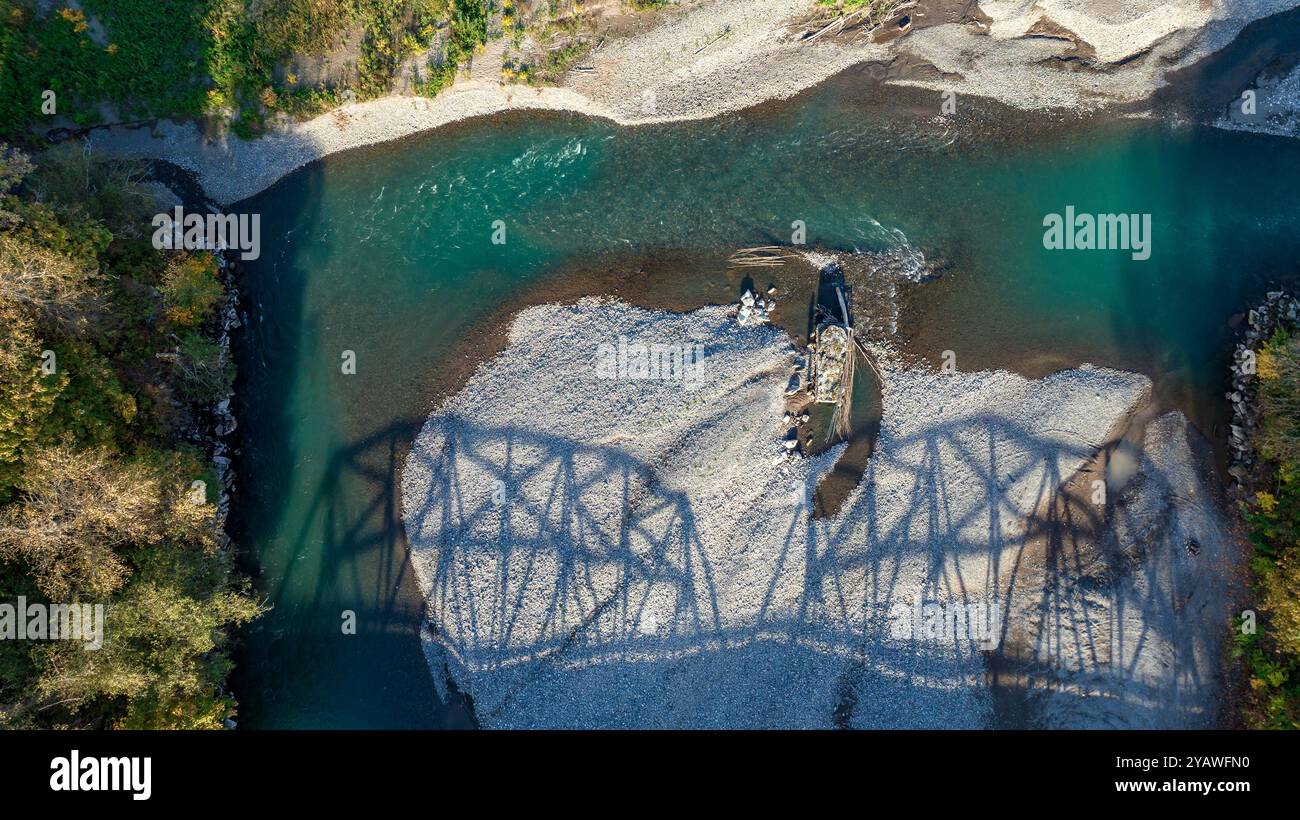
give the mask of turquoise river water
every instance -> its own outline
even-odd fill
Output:
[[[1148,121],[1058,121],[971,102],[955,126],[938,123],[938,94],[876,88],[851,72],[789,102],[704,122],[625,129],[575,116],[507,115],[469,122],[396,143],[332,157],[301,170],[238,208],[262,214],[263,258],[246,266],[243,305],[250,323],[238,346],[241,441],[236,533],[274,610],[244,633],[235,682],[241,725],[263,727],[425,727],[474,725],[464,703],[440,704],[418,645],[421,604],[405,556],[398,487],[401,458],[436,398],[455,387],[473,361],[463,339],[539,290],[604,292],[597,271],[625,271],[650,290],[672,290],[683,303],[735,299],[738,280],[723,261],[736,248],[789,241],[792,221],[806,222],[808,244],[835,250],[908,250],[942,263],[943,278],[900,291],[899,331],[910,351],[935,361],[952,349],[962,369],[1002,365],[1033,376],[1085,361],[1137,369],[1154,378],[1161,401],[1183,408],[1208,435],[1221,438],[1224,376],[1235,316],[1274,284],[1293,279],[1300,259],[1300,141]],[[1123,251],[1046,251],[1043,218],[1070,206],[1080,213],[1151,214],[1151,259],[1137,262]],[[357,374],[341,373],[343,351],[356,353]],[[505,223],[506,243],[491,243],[495,220]],[[341,630],[345,610],[356,615],[356,635]]]

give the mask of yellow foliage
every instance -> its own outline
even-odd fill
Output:
[[[1280,378],[1280,367],[1276,356],[1269,348],[1265,347],[1258,351],[1256,362],[1256,373],[1261,379],[1270,381]]]
[[[60,16],[64,19],[73,24],[73,28],[75,32],[80,33],[86,31],[88,28],[84,13],[80,10],[74,10],[69,8],[65,8],[60,11]]]
[[[1275,644],[1282,650],[1292,656],[1300,655],[1300,599],[1296,596],[1300,588],[1300,555],[1293,545],[1291,551],[1283,556],[1272,570],[1260,578],[1263,595],[1260,608],[1269,614],[1269,624]]]
[[[1267,491],[1262,491],[1256,494],[1256,502],[1262,512],[1270,514],[1276,509],[1277,503],[1277,498]]]
[[[173,257],[167,264],[160,287],[163,296],[168,318],[176,324],[185,327],[196,327],[204,321],[222,295],[223,288],[216,274],[216,264],[209,254],[187,254]]]

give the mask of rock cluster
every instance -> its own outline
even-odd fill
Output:
[[[1232,423],[1230,428],[1229,447],[1231,465],[1228,471],[1233,480],[1232,493],[1239,498],[1245,492],[1243,487],[1255,462],[1255,455],[1249,438],[1258,424],[1256,397],[1257,384],[1253,359],[1258,346],[1269,338],[1281,325],[1294,325],[1300,316],[1300,300],[1282,291],[1270,291],[1263,303],[1249,312],[1246,331],[1236,347],[1230,369],[1232,389],[1225,395],[1233,405]]]
[[[775,300],[758,298],[752,291],[746,289],[742,295],[737,315],[737,322],[742,327],[751,327],[770,323],[770,313],[776,306]]]
[[[213,453],[212,458],[214,469],[220,485],[217,507],[217,524],[222,542],[228,545],[229,539],[225,527],[230,508],[230,494],[233,489],[234,478],[229,455],[230,447],[226,440],[236,430],[237,422],[230,405],[233,397],[233,389],[214,403],[212,412],[215,420],[212,442]],[[221,312],[221,330],[218,340],[222,364],[231,358],[231,333],[242,325],[238,312],[238,296],[234,280],[234,264],[223,254],[217,253],[216,258],[222,279],[228,295]]]
[[[772,462],[774,466],[779,466],[792,459],[798,459],[803,457],[803,453],[800,447],[800,428],[811,418],[805,413],[787,411],[783,415],[781,422],[783,436],[781,440],[782,448],[774,458]],[[781,465],[780,470],[781,475],[787,475],[789,471],[787,467]]]

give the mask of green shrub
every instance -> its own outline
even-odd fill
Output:
[[[182,398],[194,403],[207,405],[229,393],[235,374],[233,363],[226,358],[222,349],[216,342],[200,334],[191,331],[183,334],[179,342],[176,362],[178,391]]]

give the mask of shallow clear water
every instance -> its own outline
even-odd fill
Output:
[[[471,725],[471,715],[439,704],[416,638],[421,609],[402,543],[398,486],[400,461],[437,394],[453,387],[458,340],[541,281],[563,282],[596,265],[650,268],[662,258],[693,260],[673,274],[687,301],[732,293],[737,282],[722,263],[731,249],[790,240],[791,221],[804,220],[810,244],[841,250],[909,247],[947,265],[943,279],[903,290],[899,333],[908,350],[934,360],[952,349],[961,368],[1012,367],[1033,375],[1084,361],[1134,368],[1154,377],[1161,401],[1183,408],[1211,436],[1218,421],[1231,316],[1296,269],[1300,243],[1300,142],[1138,121],[1062,124],[972,103],[959,129],[937,124],[938,96],[905,90],[877,91],[851,73],[788,103],[704,123],[625,129],[572,116],[498,116],[313,164],[239,207],[262,215],[263,256],[244,275],[249,329],[240,344],[239,536],[275,609],[246,632],[235,685],[244,726],[406,727]],[[1135,261],[1122,251],[1045,251],[1042,218],[1069,205],[1081,212],[1151,213],[1154,228],[1151,260]],[[356,612],[357,635],[341,633],[344,610]],[[357,374],[342,375],[339,358],[355,351]],[[505,222],[506,244],[491,243],[495,219]]]

